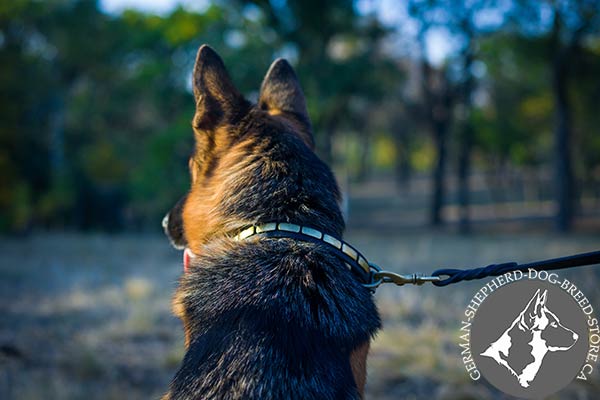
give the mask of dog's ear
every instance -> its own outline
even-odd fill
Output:
[[[308,133],[312,133],[311,124],[306,105],[305,97],[301,88],[300,83],[292,67],[285,59],[279,58],[272,63],[262,83],[258,103],[260,108],[275,114],[286,113],[292,114],[303,126]]]
[[[196,102],[196,113],[194,119],[194,127],[200,130],[210,130],[224,124],[232,122],[244,112],[247,107],[248,103],[234,86],[222,60],[216,52],[207,45],[202,45],[198,51],[193,72],[193,91]]]
[[[529,302],[526,308],[524,313],[525,321],[528,322],[536,318],[542,317],[544,313],[543,309],[545,308],[546,304],[547,294],[547,290],[542,291],[539,288]],[[529,327],[529,322],[525,324]]]
[[[545,308],[547,299],[547,288],[542,294],[538,293],[535,304],[535,309],[534,311],[536,316],[541,317],[543,314],[543,308]]]
[[[538,289],[529,301],[527,305],[520,316],[520,323],[519,325],[522,330],[526,330],[530,328],[534,318],[537,314],[538,310],[538,305],[540,297],[540,289]]]

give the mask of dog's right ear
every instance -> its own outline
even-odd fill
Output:
[[[266,110],[270,113],[275,115],[285,113],[293,115],[312,142],[313,141],[311,124],[307,109],[305,98],[298,79],[292,67],[285,59],[279,58],[272,63],[263,81],[261,86],[258,104],[261,109]]]
[[[222,60],[214,50],[207,45],[202,45],[198,51],[193,72],[193,91],[196,102],[196,111],[193,124],[196,129],[203,130],[210,130],[227,123],[231,123],[246,110],[249,104],[234,86]]]
[[[547,297],[547,288],[543,293],[539,293],[539,289],[538,292],[535,302],[535,307],[534,312],[536,316],[541,317],[543,314],[543,309],[546,305]]]

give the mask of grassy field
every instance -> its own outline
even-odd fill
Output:
[[[171,315],[170,298],[181,270],[180,253],[171,249],[163,236],[38,234],[22,238],[0,239],[0,399],[157,399],[165,390],[183,355],[182,330],[178,320]],[[462,311],[481,283],[466,283],[444,288],[426,287],[381,287],[376,296],[385,327],[373,344],[369,362],[369,380],[366,398],[379,399],[415,398],[468,399],[505,398],[486,383],[470,383],[459,359],[458,329]],[[525,261],[596,249],[600,243],[600,235],[555,236],[547,233],[479,234],[474,237],[463,237],[441,232],[407,230],[397,234],[351,229],[346,236],[371,260],[388,269],[405,272],[429,272],[439,267],[479,266],[502,261]],[[600,305],[600,269],[586,268],[562,273],[579,285],[596,305]],[[600,375],[595,373],[593,381],[585,385],[572,384],[554,398],[591,399],[600,398]]]

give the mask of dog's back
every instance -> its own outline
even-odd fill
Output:
[[[190,163],[193,183],[190,192],[171,213],[168,224],[171,239],[195,254],[187,273],[182,278],[175,297],[174,309],[184,322],[187,353],[166,397],[171,399],[282,398],[327,399],[359,398],[363,385],[364,361],[350,363],[356,353],[365,352],[370,338],[380,326],[379,318],[371,295],[340,260],[321,244],[284,238],[257,237],[239,243],[230,236],[248,226],[271,222],[289,222],[306,226],[340,237],[345,226],[338,206],[339,192],[331,171],[311,150],[312,138],[303,99],[291,68],[283,61],[275,62],[264,80],[258,108],[228,92],[232,88],[220,61],[211,49],[200,49],[194,75],[198,105],[195,120],[197,151]]]
[[[340,273],[344,266],[319,245],[310,243],[297,243],[287,239],[260,239],[259,243],[249,242],[232,247],[229,243],[218,243],[208,248],[213,253],[198,260],[202,267],[196,268],[182,279],[177,300],[186,310],[191,340],[182,366],[172,384],[172,398],[283,398],[328,399],[358,398],[358,393],[350,363],[351,352],[368,340],[379,323],[373,303],[364,298],[364,288],[350,275]]]

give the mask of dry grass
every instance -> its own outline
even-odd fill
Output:
[[[0,399],[139,399],[158,398],[166,388],[183,355],[182,330],[179,322],[170,313],[170,299],[181,269],[179,253],[171,249],[161,236],[46,235],[0,239]],[[458,358],[457,331],[460,316],[468,298],[479,288],[476,282],[444,288],[424,287],[382,287],[376,295],[385,327],[373,343],[369,367],[370,379],[367,392],[369,398],[439,398],[446,399],[503,398],[486,384],[471,385]],[[443,233],[407,232],[394,235],[352,230],[348,237],[364,254],[382,266],[398,271],[429,271],[442,266],[476,266],[511,260],[524,261],[590,250],[598,246],[600,235],[558,236],[544,234],[484,235],[468,238]],[[600,301],[598,269],[581,269],[563,273],[581,286],[597,305]],[[561,394],[561,398],[597,398],[600,393],[598,373],[594,385],[580,386],[573,384]]]

